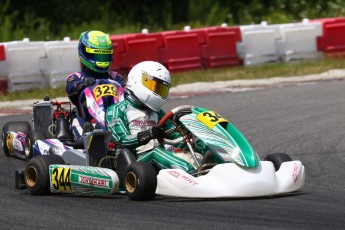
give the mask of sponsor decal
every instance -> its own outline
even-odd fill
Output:
[[[23,151],[24,149],[22,144],[19,140],[15,139],[13,139],[13,148],[19,150],[19,151]]]
[[[297,163],[295,161],[292,175],[294,182],[295,183],[296,183],[298,178],[298,170],[299,168]]]
[[[156,125],[156,121],[152,120],[143,121],[137,120],[133,120],[132,123],[133,126],[154,126]]]
[[[90,53],[99,54],[113,54],[113,50],[109,49],[111,50],[94,49],[87,47],[86,48],[86,52]]]
[[[78,180],[79,184],[83,184],[88,185],[99,187],[108,188],[109,186],[109,180],[101,179],[85,176],[80,175]]]
[[[180,179],[191,185],[197,185],[199,184],[196,180],[195,182],[195,178],[189,175],[185,175],[181,174],[178,172],[174,170],[172,171],[170,171],[167,173],[174,177],[178,179]]]
[[[170,171],[167,173],[174,177],[178,178],[180,174],[178,172],[174,171]]]

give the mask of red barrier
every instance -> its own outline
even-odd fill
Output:
[[[227,66],[234,66],[241,65],[242,62],[238,55],[236,45],[237,42],[241,41],[241,33],[239,27],[207,27],[209,28],[196,29],[205,32],[206,43],[201,45],[201,51],[203,60],[205,61],[208,68],[213,68]]]
[[[113,60],[112,64],[110,68],[111,70],[115,70],[117,71],[121,70],[120,63],[120,59],[119,54],[123,52],[125,52],[124,40],[122,35],[110,35],[110,39],[112,40],[114,52],[113,55]]]
[[[192,30],[188,31],[184,31],[172,31],[162,32],[163,39],[164,43],[164,47],[159,50],[159,60],[172,72],[185,71],[190,70],[201,69],[203,68],[201,54],[200,45],[205,43],[205,37],[203,31],[194,31]]]
[[[328,18],[311,20],[311,22],[322,22],[323,31],[323,35],[318,37],[317,38],[317,44],[318,50],[324,52],[325,54],[337,56],[345,56],[345,17],[341,17],[343,18]]]
[[[8,80],[5,78],[0,78],[0,95],[6,94],[7,92],[8,84]]]
[[[0,61],[5,61],[6,59],[5,49],[4,45],[0,45]]]
[[[119,58],[120,62],[119,64],[122,69],[126,69],[128,71],[136,64],[142,61],[148,61],[146,60],[155,61],[160,61],[158,55],[158,49],[163,46],[163,39],[161,34],[159,33],[144,34],[140,33],[141,34],[129,34],[123,36],[124,40],[125,52],[120,54]]]
[[[0,95],[6,94],[7,92],[8,82],[7,78],[4,77],[6,76],[2,76],[0,79]],[[6,59],[5,49],[4,45],[0,45],[0,61],[5,61]]]

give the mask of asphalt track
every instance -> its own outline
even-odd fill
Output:
[[[30,194],[25,190],[15,190],[14,185],[14,169],[26,166],[24,161],[6,157],[0,150],[0,229],[345,229],[345,95],[345,80],[339,80],[269,88],[242,92],[202,95],[194,97],[169,99],[165,111],[181,104],[191,104],[213,109],[231,121],[248,139],[261,157],[274,152],[286,152],[294,159],[301,160],[306,168],[306,184],[297,192],[285,196],[247,199],[200,200],[157,197],[152,201],[140,202],[129,201],[125,195],[120,195],[105,197],[80,197],[59,195],[38,197]],[[1,118],[0,127],[7,121],[20,120],[31,120],[31,115],[14,115]]]

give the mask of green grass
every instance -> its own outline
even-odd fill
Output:
[[[332,69],[341,69],[345,68],[345,59],[341,58],[324,58],[320,60],[305,61],[297,63],[275,63],[249,67],[245,67],[243,66],[239,67],[217,68],[205,70],[183,72],[181,73],[175,73],[171,74],[172,82],[172,87],[182,84],[197,82],[207,82],[220,81],[244,79],[257,79],[277,77],[302,76],[302,75],[315,74],[325,72]],[[64,86],[56,89],[51,89],[33,90],[22,92],[15,92],[6,94],[0,96],[0,101],[6,101],[44,98],[44,96],[57,97],[62,97],[66,96]]]
[[[245,66],[238,67],[224,68],[210,69],[202,71],[186,72],[172,75],[172,86],[174,86],[186,83],[199,82],[203,82],[224,81],[228,80],[251,79],[259,79],[277,77],[302,76],[302,75],[315,74],[325,72],[332,69],[341,69],[345,68],[345,59],[339,58],[323,58],[325,59],[290,63],[275,63],[256,66],[244,67]]]

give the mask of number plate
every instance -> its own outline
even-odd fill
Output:
[[[104,96],[112,96],[117,97],[117,89],[114,85],[110,84],[102,84],[97,86],[93,89],[93,93],[95,97],[96,100]]]
[[[51,179],[52,185],[53,186],[55,190],[66,191],[70,191],[71,189],[71,168],[54,168],[52,171],[52,175]]]
[[[211,129],[216,125],[221,122],[227,122],[229,121],[225,119],[220,115],[212,111],[206,111],[201,113],[196,116],[197,119],[204,124],[209,128]]]

